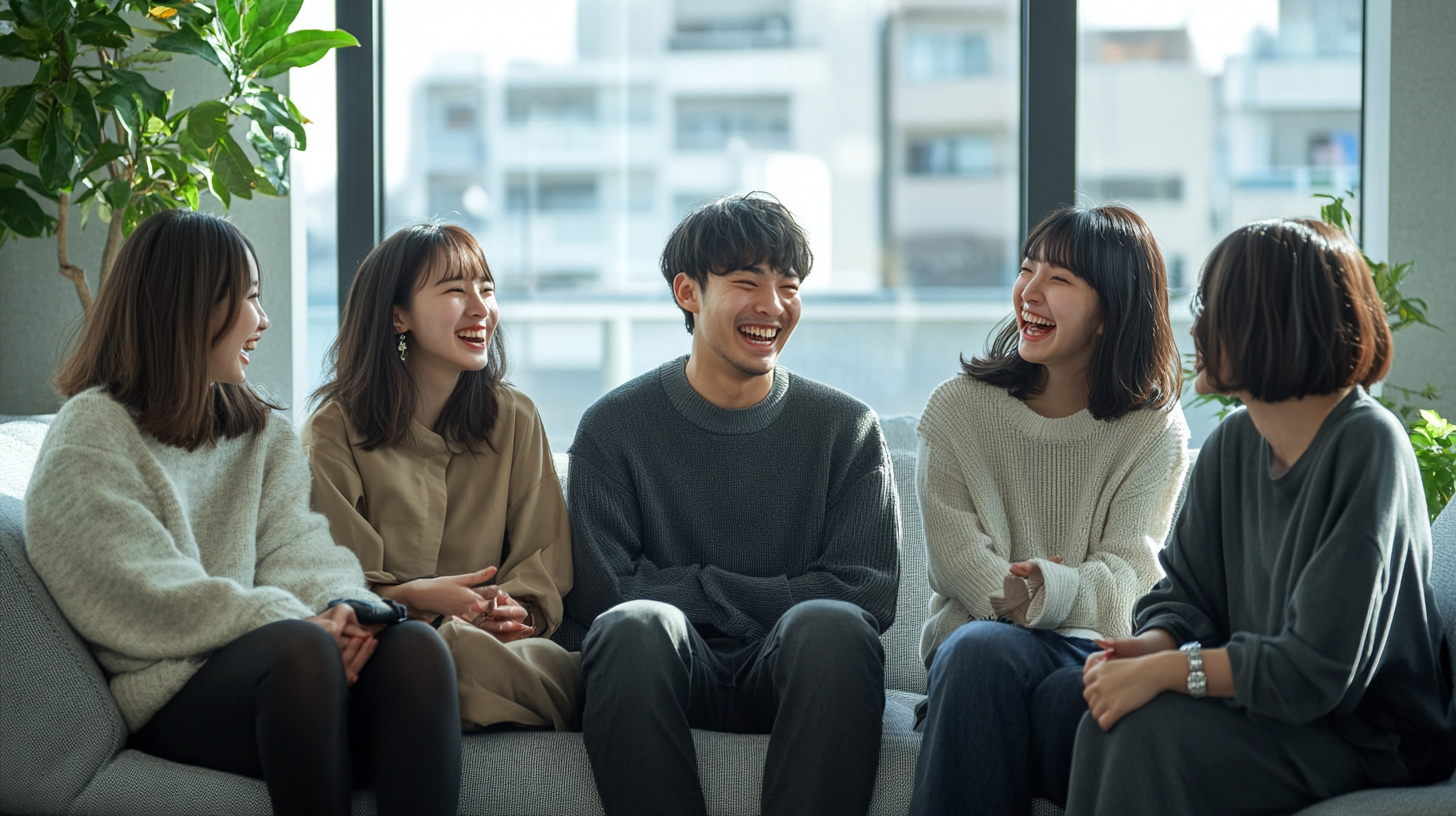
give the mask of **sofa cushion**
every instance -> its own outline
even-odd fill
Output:
[[[24,548],[24,490],[47,428],[49,417],[0,424],[0,597],[6,598],[7,616],[0,633],[0,654],[4,654],[5,668],[0,674],[0,786],[0,811],[15,813],[62,813],[122,747],[127,731],[101,671],[88,649],[69,625],[30,566]]]

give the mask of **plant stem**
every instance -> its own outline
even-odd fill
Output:
[[[59,271],[62,276],[73,282],[85,315],[90,313],[92,302],[92,296],[83,270],[69,262],[67,245],[68,215],[71,193],[62,191],[59,197],[59,209],[55,234],[57,241]]]

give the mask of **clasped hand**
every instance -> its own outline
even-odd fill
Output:
[[[347,684],[352,685],[357,681],[360,671],[378,646],[375,634],[383,628],[382,624],[363,625],[358,622],[353,608],[347,604],[338,604],[318,615],[303,619],[325,629],[335,640],[339,647],[345,670]]]
[[[405,604],[412,612],[432,615],[444,615],[487,632],[506,643],[532,636],[536,630],[523,622],[528,616],[527,610],[497,586],[489,583],[497,573],[497,568],[492,566],[473,573],[416,580],[393,587],[377,587],[378,591]]]
[[[1137,637],[1094,641],[1104,649],[1089,656],[1084,665],[1084,695],[1092,715],[1104,731],[1110,730],[1121,718],[1145,705],[1161,692],[1170,689],[1169,667],[1177,669],[1176,660],[1172,665],[1165,659],[1175,646],[1172,636],[1160,629],[1153,629]]]

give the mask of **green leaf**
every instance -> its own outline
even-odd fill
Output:
[[[130,200],[132,190],[130,182],[125,179],[114,179],[106,183],[106,195],[108,204],[115,210],[121,210],[125,208]]]
[[[212,189],[227,207],[228,201],[226,194],[234,194],[245,199],[250,199],[258,177],[242,148],[229,133],[224,133],[209,153],[212,166]]]
[[[122,86],[127,93],[140,100],[142,109],[150,114],[165,116],[169,101],[167,93],[151,85],[142,74],[134,71],[117,69],[113,71],[114,84]]]
[[[10,98],[7,103],[3,125],[0,125],[0,136],[7,139],[20,134],[23,127],[37,114],[36,91],[40,89],[35,86],[21,86],[19,92]]]
[[[216,0],[216,12],[220,30],[229,43],[237,43],[241,38],[241,30],[240,19],[237,8],[236,0]]]
[[[178,185],[174,191],[186,201],[190,209],[197,210],[199,205],[199,190],[196,184],[190,181]]]
[[[101,145],[87,160],[79,175],[87,176],[111,162],[128,155],[130,151],[126,145],[113,142],[106,142]]]
[[[266,133],[277,127],[285,128],[294,136],[294,143],[297,149],[305,149],[307,143],[305,130],[301,118],[295,118],[294,109],[285,97],[272,90],[263,90],[244,96],[244,103],[248,105],[247,112],[248,117],[263,127]]]
[[[63,31],[70,19],[72,8],[70,0],[20,0],[17,9],[24,18],[44,26],[49,35],[53,36]]]
[[[334,48],[355,46],[359,44],[352,35],[342,31],[302,30],[283,35],[265,43],[254,51],[244,62],[243,68],[246,73],[255,73],[259,77],[269,77],[294,67],[303,67],[315,63]]]
[[[56,192],[47,189],[38,176],[7,164],[0,164],[0,172],[18,179],[23,184],[37,194],[54,201],[58,198]]]
[[[201,58],[221,68],[224,67],[221,59],[212,45],[203,40],[196,30],[190,27],[184,26],[177,31],[156,40],[153,44],[158,50],[190,54]]]
[[[205,151],[211,149],[223,135],[227,133],[229,126],[229,108],[224,102],[209,100],[195,106],[187,116],[187,129],[194,144]]]
[[[296,18],[304,0],[255,0],[250,3],[242,22],[242,27],[247,36],[249,45],[247,52],[250,56],[257,51],[259,47],[287,33],[289,27]]]
[[[269,128],[274,132],[271,137],[254,121],[249,129],[248,138],[260,158],[263,172],[272,189],[268,194],[277,195],[287,195],[289,188],[288,170],[289,156],[292,145],[291,133],[282,128]]]
[[[22,37],[17,33],[11,32],[0,37],[0,57],[13,58],[28,58],[33,59],[39,55],[34,46],[34,41]]]
[[[42,182],[50,189],[65,190],[71,188],[71,173],[76,159],[74,142],[59,113],[48,120],[41,136],[41,140],[38,165]]]
[[[72,29],[73,35],[83,44],[98,47],[124,49],[129,45],[132,35],[131,28],[120,17],[109,14],[78,22]]]
[[[50,229],[55,220],[47,215],[33,198],[17,187],[0,187],[0,221],[7,228],[24,237],[31,238],[39,237]]]
[[[78,80],[72,80],[68,85],[72,96],[71,109],[72,117],[78,128],[77,144],[82,152],[88,153],[94,150],[101,139],[100,130],[100,117],[89,92]]]

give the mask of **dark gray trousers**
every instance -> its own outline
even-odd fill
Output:
[[[1104,732],[1089,713],[1083,717],[1077,733],[1066,816],[1203,816],[1232,816],[1248,814],[1292,814],[1322,800],[1367,787],[1410,784],[1408,772],[1394,755],[1372,754],[1347,743],[1326,723],[1298,725],[1254,718],[1216,698],[1196,699],[1166,691]]]
[[[874,618],[858,607],[842,601],[814,600],[793,606],[761,641],[701,637],[678,608],[654,601],[632,601],[606,611],[593,623],[583,644],[584,742],[607,816],[702,816],[707,813],[690,728],[770,735],[760,802],[764,816],[854,816],[868,812],[878,765],[884,702],[884,655]]]

